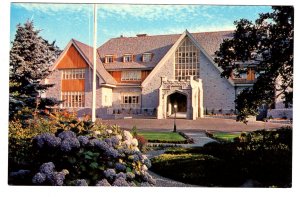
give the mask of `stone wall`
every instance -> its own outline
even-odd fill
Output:
[[[204,104],[203,102],[204,109],[209,111],[213,110],[217,111],[221,109],[222,109],[223,112],[228,111],[235,108],[234,99],[235,101],[235,91],[234,86],[232,86],[226,78],[221,78],[220,75],[220,71],[209,61],[205,55],[201,52],[200,59],[200,78],[202,79],[203,87],[203,98]]]
[[[161,85],[161,78],[166,76],[168,80],[173,80],[175,79],[174,60],[174,53],[165,63],[159,70],[157,70],[155,74],[149,83],[148,82],[144,88],[143,86],[142,93],[142,109],[150,109],[157,108],[157,107],[159,103],[159,88]]]

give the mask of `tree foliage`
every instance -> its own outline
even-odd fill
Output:
[[[260,14],[259,18],[254,23],[246,19],[242,19],[239,21],[235,21],[236,28],[233,34],[233,38],[224,40],[216,54],[215,62],[223,69],[221,76],[229,78],[235,72],[239,75],[243,70],[240,64],[256,66],[256,71],[261,74],[257,79],[252,88],[245,89],[237,96],[236,103],[236,107],[239,112],[237,120],[247,122],[246,119],[249,116],[258,114],[258,108],[263,105],[270,107],[274,103],[274,99],[280,97],[283,99],[286,106],[292,106],[293,84],[293,56],[294,22],[294,9],[290,6],[273,6],[273,12],[269,13]]]
[[[19,111],[26,107],[30,110],[40,109],[44,109],[48,106],[52,106],[58,103],[58,101],[52,98],[39,98],[39,95],[47,90],[48,88],[53,86],[53,84],[43,84],[41,81],[51,74],[49,69],[60,53],[59,48],[55,45],[55,41],[51,43],[39,36],[40,30],[35,30],[34,27],[33,21],[28,21],[22,25],[18,25],[14,41],[12,43],[12,47],[10,51],[10,79],[9,110],[10,119]]]

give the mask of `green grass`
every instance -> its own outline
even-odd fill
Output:
[[[181,141],[185,141],[186,139],[184,137],[177,133],[173,132],[163,132],[145,131],[139,131],[141,132],[137,132],[137,134],[142,136],[146,138],[149,141],[165,141],[172,142],[172,141],[176,142]]]
[[[240,133],[235,133],[219,132],[215,132],[213,133],[212,133],[214,137],[220,139],[224,140],[233,141],[233,139],[240,136]]]

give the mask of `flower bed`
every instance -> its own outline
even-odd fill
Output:
[[[149,175],[147,171],[151,164],[150,160],[139,151],[137,139],[134,138],[129,131],[123,130],[116,126],[107,127],[100,124],[90,125],[86,122],[73,119],[71,125],[66,121],[59,121],[60,125],[55,132],[45,132],[26,138],[26,143],[14,143],[17,141],[10,141],[9,164],[9,185],[51,185],[60,186],[64,185],[85,186],[89,185],[104,186],[155,186],[155,180]],[[20,147],[22,151],[22,162],[18,162],[15,158]],[[87,128],[83,125],[89,125]]]

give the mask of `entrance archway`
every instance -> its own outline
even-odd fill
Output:
[[[174,115],[175,111],[174,110],[174,106],[176,103],[177,107],[178,118],[186,118],[187,108],[187,96],[184,94],[179,92],[175,92],[171,94],[167,97],[167,112],[169,117],[175,116]]]

